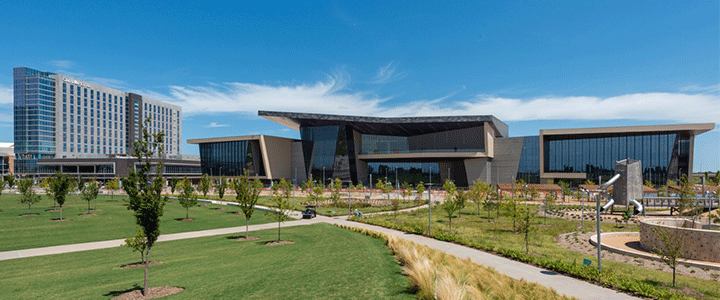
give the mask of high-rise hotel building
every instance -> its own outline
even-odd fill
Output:
[[[150,122],[147,128],[150,133],[164,132],[164,157],[169,158],[178,157],[181,152],[181,107],[147,98],[137,94],[126,92],[84,81],[64,75],[41,71],[25,67],[13,68],[14,94],[14,129],[15,171],[20,174],[38,173],[38,160],[43,159],[103,158],[111,156],[125,155],[133,153],[133,143],[139,136],[140,124],[149,116]]]

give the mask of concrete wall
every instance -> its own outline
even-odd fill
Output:
[[[292,144],[294,140],[283,138],[268,136],[261,136],[260,140],[263,159],[267,178],[273,180],[283,178],[291,180],[294,178],[294,173],[291,169],[291,158]]]
[[[300,185],[307,180],[307,171],[305,165],[305,160],[302,143],[301,141],[294,141],[291,145],[291,166],[292,178],[297,180],[296,184]],[[294,177],[297,176],[297,178]]]
[[[471,184],[476,180],[479,179],[485,182],[489,182],[490,178],[490,164],[486,158],[480,158],[478,159],[468,159],[464,160],[466,175],[468,183]]]
[[[655,248],[664,246],[662,242],[655,230],[667,230],[670,234],[683,236],[683,245],[681,257],[694,260],[705,261],[720,263],[720,231],[715,230],[695,229],[703,227],[698,221],[693,224],[690,220],[675,218],[656,219],[645,219],[640,221],[640,242],[642,247],[648,251],[654,251]],[[693,227],[697,228],[687,228],[682,226]]]
[[[517,137],[511,138],[494,139],[494,157],[492,160],[491,174],[489,182],[493,184],[500,183],[512,183],[513,179],[512,178],[517,175],[521,156],[524,137]]]

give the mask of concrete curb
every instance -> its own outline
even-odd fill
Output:
[[[616,253],[630,256],[658,261],[662,261],[660,257],[657,255],[641,251],[624,249],[612,246],[602,242],[602,249],[605,250]],[[688,265],[700,268],[706,268],[716,270],[720,270],[720,265],[715,264],[711,264],[693,260],[678,259],[679,264]],[[609,238],[613,236],[636,236],[639,242],[639,232],[611,232],[609,233],[602,233],[602,238]],[[597,247],[597,235],[592,235],[589,239],[589,241],[592,245]]]

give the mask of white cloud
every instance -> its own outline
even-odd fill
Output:
[[[96,77],[87,76],[86,74],[82,73],[66,71],[67,70],[60,70],[56,72],[65,75],[82,80],[116,89],[121,90],[127,90],[128,85],[126,81],[108,78]]]
[[[219,124],[215,122],[211,122],[210,124],[205,127],[208,128],[216,128],[223,127],[227,127],[230,125],[224,124]]]
[[[74,62],[69,60],[53,60],[49,62],[49,64],[58,68],[67,69],[71,69],[74,64]]]
[[[400,72],[396,73],[396,69],[393,60],[386,65],[379,68],[377,72],[375,77],[372,79],[371,83],[378,84],[382,84],[401,79],[407,76],[407,72]]]
[[[0,104],[12,104],[13,102],[13,91],[11,87],[7,87],[2,85],[0,85]]]
[[[578,96],[554,96],[527,98],[502,97],[494,95],[477,95],[469,99],[450,101],[456,95],[452,93],[437,99],[408,101],[396,101],[390,97],[384,98],[369,92],[349,90],[349,76],[342,71],[312,84],[297,84],[269,85],[235,82],[202,86],[171,86],[168,94],[153,92],[140,92],[146,96],[162,101],[172,102],[183,107],[184,115],[224,113],[231,112],[254,115],[260,110],[303,112],[368,116],[429,116],[452,115],[493,115],[505,121],[548,120],[610,120],[614,119],[659,120],[688,123],[715,122],[720,121],[720,96],[712,93],[641,93],[620,95],[612,97]]]
[[[716,85],[705,86],[693,85],[688,86],[681,89],[682,91],[697,92],[709,92],[711,93],[716,92],[714,93],[720,92],[720,84],[716,84]]]

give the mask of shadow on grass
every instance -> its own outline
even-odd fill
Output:
[[[126,293],[131,292],[137,290],[142,290],[142,287],[138,286],[140,285],[135,284],[132,288],[124,290],[118,291],[112,291],[105,294],[102,296],[109,296],[116,297]]]

